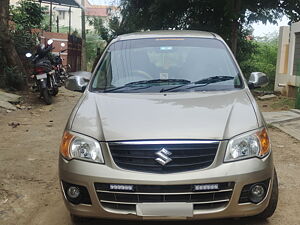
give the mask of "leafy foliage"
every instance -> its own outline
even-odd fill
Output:
[[[31,32],[33,28],[40,28],[42,24],[44,13],[44,9],[37,3],[32,0],[20,0],[17,6],[11,7],[10,12],[12,16],[12,21],[14,22],[14,26],[11,31],[16,47],[17,51],[21,57],[27,52],[29,51],[31,52],[35,46],[37,42],[37,34]]]
[[[120,34],[125,33],[122,29],[120,18],[116,16],[113,16],[109,18],[107,22],[105,21],[100,17],[90,17],[88,18],[89,24],[94,26],[95,32],[100,35],[102,39],[108,42],[114,38],[116,36]]]
[[[10,27],[10,33],[15,45],[16,50],[21,59],[25,60],[24,56],[26,52],[32,52],[37,42],[37,35],[31,32],[33,28],[39,28],[43,19],[44,11],[40,6],[40,5],[32,0],[20,0],[17,6],[12,6],[10,9],[12,23]],[[20,72],[17,68],[7,64],[3,54],[0,54],[0,71],[2,74],[0,85],[3,87],[7,86],[8,87],[17,89],[21,89],[24,84],[24,74]],[[24,67],[28,69],[28,64],[23,60]]]
[[[10,10],[10,12],[12,15],[12,20],[15,24],[18,31],[20,29],[25,30],[29,30],[34,28],[38,28],[40,27],[43,20],[44,10],[41,6],[32,0],[22,0],[18,2],[18,6],[12,6]]]
[[[186,29],[205,30],[218,33],[226,40],[230,41],[232,33],[232,26],[235,21],[237,21],[239,30],[241,30],[243,25],[258,21],[275,23],[277,19],[283,15],[284,11],[281,5],[282,1],[278,0],[273,1],[257,0],[226,0],[222,1],[216,0],[190,0],[173,2],[173,0],[146,0],[142,1],[132,0],[121,0],[122,10],[122,14],[124,22],[124,26],[128,31],[133,30],[149,29],[153,30],[164,29]]]
[[[260,38],[253,43],[256,45],[256,51],[252,53],[250,58],[249,59],[242,62],[241,65],[242,69],[244,69],[246,77],[249,77],[250,73],[253,72],[261,72],[265,73],[269,77],[270,81],[268,86],[264,89],[269,90],[273,90],[275,81],[276,70],[277,52],[278,48],[277,41],[277,36],[279,36],[275,34]]]
[[[94,61],[97,56],[98,53],[102,52],[105,47],[105,43],[107,43],[98,36],[100,35],[94,34],[87,34],[86,41],[87,62],[87,66],[90,72],[91,68],[92,69]],[[101,52],[98,52],[99,51]]]
[[[12,89],[16,89],[20,90],[24,84],[24,74],[18,72],[18,69],[14,67],[6,67],[5,70],[6,77],[5,82],[5,86],[10,88]]]

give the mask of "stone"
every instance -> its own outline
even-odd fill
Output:
[[[0,100],[0,108],[3,108],[9,110],[17,110],[16,106],[15,106],[12,104],[6,101],[4,101]]]
[[[21,125],[19,124],[21,123],[16,122],[7,123],[9,124],[7,125],[13,127],[11,128],[15,128]]]
[[[295,113],[300,114],[300,109],[291,109],[290,111],[294,112]]]
[[[11,103],[19,103],[21,100],[21,96],[14,94],[5,92],[2,90],[0,90],[0,101],[5,101]]]
[[[299,133],[300,127],[300,118],[299,120],[295,120],[287,122],[277,123],[273,124],[273,125],[281,130],[286,133],[300,141],[300,131]]]
[[[267,123],[271,124],[276,123],[287,121],[295,120],[300,119],[300,114],[296,113],[292,111],[280,111],[276,112],[262,112],[263,115]]]
[[[272,99],[277,97],[277,96],[273,94],[269,94],[267,95],[259,96],[258,99],[261,100],[267,100]]]

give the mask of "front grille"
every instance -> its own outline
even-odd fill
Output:
[[[194,191],[194,185],[190,184],[191,185],[134,185],[133,191],[116,191],[110,189],[110,184],[99,183],[95,183],[95,188],[100,202],[103,208],[136,213],[136,204],[139,203],[183,202],[189,203],[193,203],[194,207],[194,210],[213,209],[224,207],[227,205],[231,198],[234,186],[234,182],[226,182],[224,183],[218,183],[218,190],[208,191]]]
[[[109,146],[112,157],[117,166],[124,169],[144,172],[161,173],[169,173],[182,172],[205,168],[211,165],[213,162],[218,149],[219,143],[218,141],[204,142],[190,141],[192,142],[179,142],[128,142],[118,143],[110,142]],[[167,156],[172,160],[165,165],[162,165],[155,160],[160,157],[156,153],[163,149],[165,149],[172,154]]]

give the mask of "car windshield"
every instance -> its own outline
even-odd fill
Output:
[[[224,44],[220,41],[216,39],[200,38],[150,38],[148,39],[139,39],[118,41],[110,45],[105,54],[100,64],[96,70],[91,89],[92,91],[109,92],[164,92],[203,91],[230,90],[243,87],[236,65]]]

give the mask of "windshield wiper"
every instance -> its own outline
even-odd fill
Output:
[[[220,82],[234,79],[234,77],[232,76],[215,76],[207,78],[206,78],[199,80],[193,83],[196,84],[207,84],[216,83]]]
[[[106,89],[102,92],[112,92],[117,90],[129,88],[129,89],[134,91],[136,90],[145,89],[153,86],[150,84],[171,83],[180,83],[185,85],[191,83],[190,81],[183,79],[154,79],[152,80],[147,80],[132,82],[126,84],[122,86],[108,89]],[[148,85],[146,86],[138,86],[144,84]],[[135,89],[132,89],[133,88]]]
[[[205,78],[189,84],[194,84],[196,85],[190,86],[188,84],[178,85],[178,86],[167,89],[162,89],[161,92],[165,92],[176,89],[183,87],[186,87],[186,89],[190,89],[194,88],[203,87],[208,85],[212,83],[216,83],[225,81],[234,79],[234,77],[230,76],[212,76],[214,77]]]
[[[130,85],[131,87],[131,85],[148,84],[152,84],[169,83],[173,83],[190,84],[191,82],[191,81],[183,79],[155,79],[151,80],[145,80],[133,82],[127,84],[124,86]]]
[[[128,89],[132,91],[143,89],[145,89],[151,87],[150,85],[146,86],[139,87],[135,86],[125,85],[124,86],[112,88],[106,89],[102,91],[105,93],[112,92],[123,89]]]

